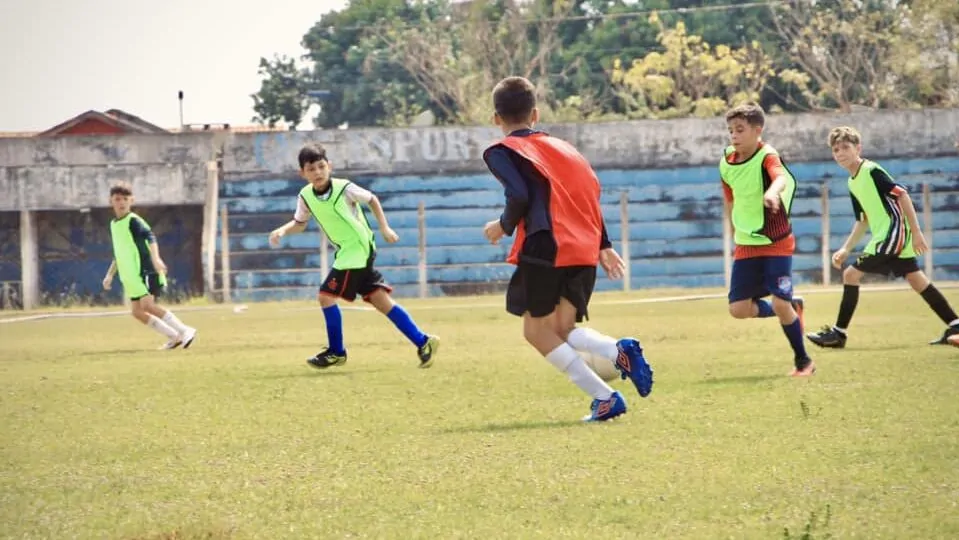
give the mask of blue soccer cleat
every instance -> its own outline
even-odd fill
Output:
[[[591,405],[591,414],[582,418],[583,422],[600,422],[609,420],[621,415],[627,411],[627,407],[624,397],[618,392],[614,392],[608,400],[604,400],[594,399]]]
[[[653,370],[644,358],[642,348],[638,340],[631,338],[623,338],[617,342],[618,355],[615,365],[620,370],[622,379],[629,378],[635,386],[640,396],[644,398],[651,394],[653,383]]]

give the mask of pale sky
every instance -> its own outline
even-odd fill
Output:
[[[345,7],[347,0],[163,0],[147,2],[137,0],[0,0],[0,131],[42,131],[88,110],[121,109],[167,129],[179,125],[178,89],[184,91],[184,122],[189,123],[213,123],[250,124],[253,116],[251,94],[259,90],[258,59],[278,53],[298,57],[305,52],[299,45],[303,35],[326,12]]]

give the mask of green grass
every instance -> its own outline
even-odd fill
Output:
[[[252,305],[248,311],[182,311],[180,317],[202,330],[189,351],[155,352],[160,339],[128,317],[46,320],[0,325],[0,536],[10,538],[953,538],[959,537],[959,350],[924,345],[942,326],[914,292],[864,292],[846,351],[813,351],[820,371],[811,380],[791,380],[789,348],[775,319],[739,321],[727,317],[724,299],[647,304],[603,304],[641,295],[598,295],[592,325],[613,335],[634,334],[641,338],[657,375],[653,396],[642,401],[627,382],[616,382],[632,407],[627,415],[607,425],[580,425],[590,401],[523,342],[518,320],[503,313],[499,297],[405,302],[421,325],[444,338],[434,369],[417,370],[415,353],[380,314],[345,311],[349,364],[320,373],[303,362],[326,341],[322,315],[308,303]],[[838,293],[807,295],[808,326],[834,321]]]

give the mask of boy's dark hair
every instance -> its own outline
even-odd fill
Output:
[[[120,181],[113,184],[110,189],[110,196],[116,195],[131,196],[133,195],[132,186],[129,182],[124,181]]]
[[[748,125],[753,126],[763,127],[765,122],[765,115],[761,106],[753,102],[748,102],[739,105],[727,111],[725,116],[726,122],[739,118],[744,120]]]
[[[493,94],[494,111],[505,123],[516,124],[528,121],[533,110],[536,106],[536,88],[530,81],[522,77],[514,76],[503,79],[494,87]]]
[[[317,143],[310,143],[303,146],[300,151],[298,157],[299,168],[302,169],[308,164],[321,161],[328,161],[325,148],[321,145]]]

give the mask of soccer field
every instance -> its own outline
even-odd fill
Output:
[[[737,321],[727,316],[725,299],[627,304],[623,300],[682,293],[675,291],[596,295],[591,326],[613,335],[634,335],[642,341],[656,376],[651,398],[641,400],[627,380],[614,383],[628,400],[630,412],[609,424],[581,425],[590,400],[523,342],[519,320],[502,312],[502,297],[409,300],[404,303],[424,329],[443,338],[434,368],[418,370],[415,351],[381,314],[368,311],[344,311],[349,363],[320,372],[304,364],[325,342],[324,318],[315,303],[254,304],[240,314],[227,308],[177,313],[201,332],[191,350],[157,351],[158,337],[128,316],[42,320],[0,324],[2,431],[0,435],[0,536],[7,538],[790,538],[959,538],[959,350],[925,345],[943,326],[916,293],[864,291],[845,351],[810,349],[819,371],[809,379],[789,379],[792,356],[776,319]],[[839,293],[807,294],[806,329],[834,321]]]

